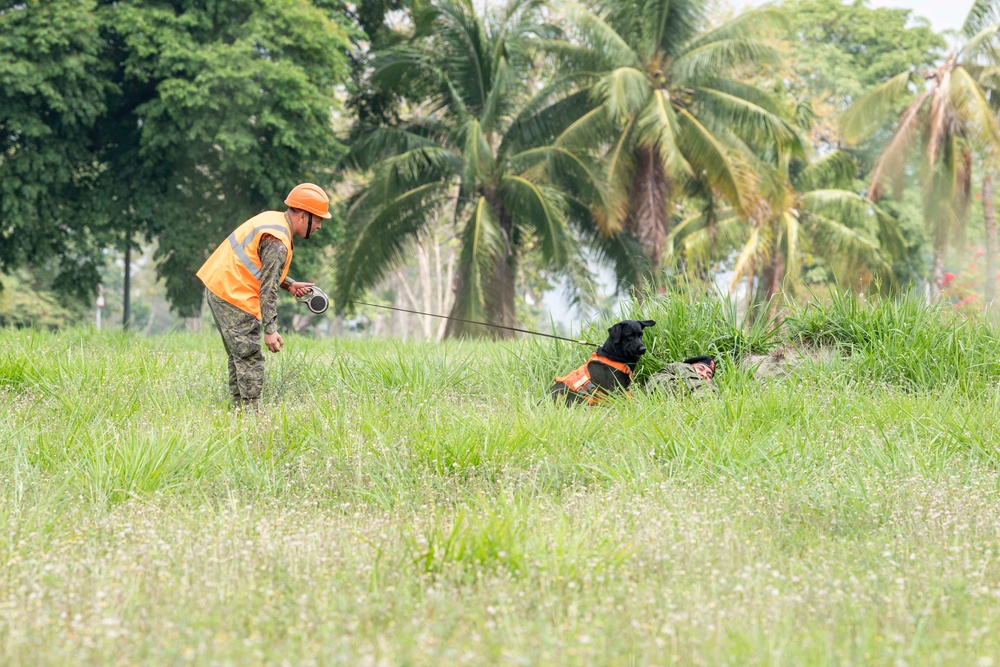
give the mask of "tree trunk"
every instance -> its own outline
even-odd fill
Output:
[[[943,266],[946,247],[940,243],[935,243],[933,254],[930,289],[932,301],[938,298],[941,293],[943,278]]]
[[[771,279],[767,287],[767,292],[765,296],[765,303],[768,304],[768,316],[771,317],[777,312],[777,303],[776,296],[781,290],[781,285],[784,277],[786,260],[785,253],[778,250],[772,261]]]
[[[515,311],[515,293],[516,259],[511,251],[507,257],[498,259],[491,274],[486,279],[484,285],[485,312],[489,323],[509,327],[519,327]],[[491,328],[488,333],[491,338],[498,339],[508,339],[514,337],[514,332],[506,329]]]
[[[755,307],[751,311],[751,318],[754,322],[760,316],[772,317],[777,309],[775,297],[780,292],[785,269],[785,255],[780,248],[775,248],[771,257],[763,269],[757,282],[757,295]]]
[[[131,285],[131,245],[130,238],[126,237],[125,243],[124,264],[123,308],[123,330],[126,331],[130,330],[131,320],[130,299]]]
[[[629,208],[630,212],[624,228],[640,242],[649,265],[645,268],[653,282],[657,281],[669,222],[667,218],[668,200],[667,196],[668,186],[667,178],[656,150],[652,147],[644,147],[636,150],[636,174],[631,188]]]
[[[996,310],[997,281],[998,265],[997,259],[998,249],[997,230],[993,194],[993,181],[991,173],[986,173],[983,179],[982,193],[985,233],[985,276],[984,297],[987,319],[991,320]]]
[[[515,310],[515,302],[516,256],[510,240],[512,223],[503,207],[497,202],[490,202],[493,210],[497,212],[499,226],[503,237],[503,245],[502,256],[497,258],[491,270],[481,277],[484,305],[485,323],[510,327],[518,327]],[[496,339],[506,339],[513,338],[515,332],[506,329],[496,328],[450,319],[447,324],[444,336],[450,338],[465,337],[488,337]],[[462,313],[466,312],[459,297],[462,293],[461,274],[456,275],[455,286],[456,297],[450,313],[452,317],[465,318]]]

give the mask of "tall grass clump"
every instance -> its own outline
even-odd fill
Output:
[[[735,303],[721,298],[699,296],[690,288],[630,303],[620,315],[607,316],[585,327],[578,336],[598,346],[606,340],[608,328],[622,319],[653,320],[657,323],[642,333],[648,351],[638,364],[636,379],[640,382],[647,376],[669,363],[700,355],[712,355],[723,367],[732,367],[747,355],[767,353],[780,343],[781,331],[777,319],[760,318],[752,322],[740,317]],[[582,363],[593,349],[530,338],[518,352],[517,363],[520,370],[529,370],[535,376],[549,377],[555,373],[564,373]]]
[[[995,389],[1000,381],[1000,332],[989,323],[968,319],[940,304],[928,304],[918,299],[863,299],[838,292],[827,302],[810,303],[796,308],[786,317],[787,337],[791,342],[807,345],[834,347],[845,355],[856,377],[869,382],[897,385],[910,390],[939,390],[950,388],[966,393]]]

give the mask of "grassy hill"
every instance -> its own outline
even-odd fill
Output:
[[[504,343],[313,340],[291,337],[280,355],[269,356],[264,413],[237,414],[226,407],[225,356],[218,335],[143,337],[91,332],[0,331],[0,662],[7,664],[449,664],[1000,665],[1000,336],[995,329],[913,303],[861,303],[841,298],[744,331],[721,305],[674,298],[649,304],[642,314],[657,320],[641,375],[692,353],[719,354],[721,395],[700,400],[636,395],[598,408],[560,408],[543,399],[552,377],[583,362],[586,348],[540,339]],[[780,373],[763,373],[756,365],[780,364]],[[600,326],[581,334],[600,343]]]

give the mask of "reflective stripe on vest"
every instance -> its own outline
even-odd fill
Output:
[[[292,258],[292,242],[291,229],[283,212],[269,211],[255,216],[241,225],[222,242],[197,272],[197,276],[214,295],[261,320],[260,293],[262,269],[259,253],[260,241],[265,233],[279,239],[286,249],[286,258],[280,280],[286,278]]]
[[[252,233],[248,235],[241,244],[236,238],[235,232],[228,235],[228,240],[236,256],[244,266],[248,269],[255,279],[260,280],[262,273],[262,268],[258,266],[252,260],[246,253],[246,247],[251,244],[260,232],[270,230],[275,230],[281,232],[287,239],[288,235],[288,228],[283,226],[269,224],[259,225],[254,227]]]

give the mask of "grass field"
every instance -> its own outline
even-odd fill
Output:
[[[552,341],[428,344],[286,338],[286,351],[269,359],[264,414],[240,414],[227,409],[223,347],[215,334],[145,338],[109,333],[0,331],[0,663],[13,665],[226,664],[464,665],[501,664],[636,665],[1000,665],[1000,337],[995,329],[912,303],[864,304],[845,299],[794,313],[778,330],[765,323],[743,331],[720,306],[674,298],[647,306],[658,326],[645,335],[651,351],[642,370],[701,351],[722,355],[719,397],[700,400],[642,395],[596,408],[561,408],[541,399],[553,375],[582,363],[586,349]],[[756,373],[745,359],[790,344],[831,349],[781,375]]]

